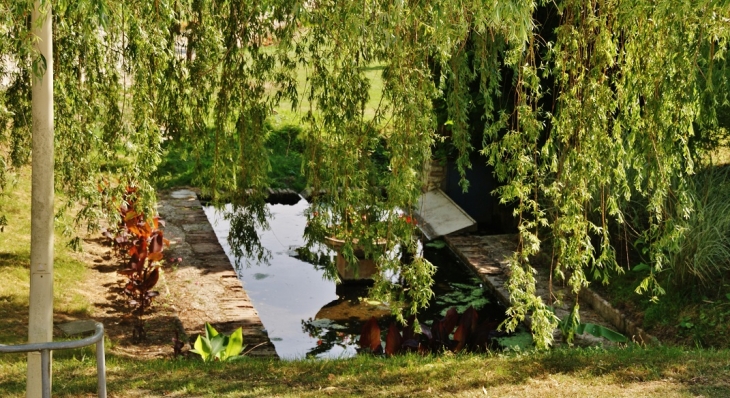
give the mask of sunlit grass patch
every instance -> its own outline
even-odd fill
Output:
[[[7,224],[0,236],[0,278],[4,281],[0,286],[0,344],[17,343],[25,341],[27,337],[27,321],[29,308],[31,211],[31,171],[28,166],[17,171],[15,184],[4,191],[0,198],[0,205],[7,219]],[[86,276],[86,269],[83,263],[74,258],[60,233],[56,232],[54,243],[54,313],[81,316],[87,314],[89,310],[88,300],[73,288]],[[57,194],[59,204],[62,198]]]

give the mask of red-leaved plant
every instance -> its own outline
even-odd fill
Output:
[[[359,342],[360,351],[389,356],[404,352],[435,353],[445,350],[456,352],[464,350],[479,351],[489,350],[494,338],[505,334],[497,330],[499,322],[495,321],[485,321],[478,325],[478,314],[474,307],[470,307],[460,316],[455,308],[449,309],[443,318],[434,320],[430,327],[420,323],[420,333],[416,333],[414,326],[415,317],[409,318],[405,327],[401,331],[395,323],[391,323],[386,338],[384,350],[381,343],[381,331],[374,316],[363,325]]]
[[[105,230],[102,234],[111,240],[117,254],[126,260],[125,268],[117,272],[128,278],[124,291],[133,314],[136,319],[133,340],[142,341],[146,336],[143,325],[142,319],[145,309],[149,307],[153,298],[160,294],[152,290],[158,282],[164,247],[169,247],[169,241],[164,236],[160,226],[164,226],[164,221],[157,217],[153,217],[150,223],[143,213],[135,210],[137,187],[128,186],[119,209],[120,217],[115,234]]]

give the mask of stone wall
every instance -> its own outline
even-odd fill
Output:
[[[446,166],[439,161],[433,159],[424,165],[424,183],[422,187],[422,192],[427,192],[436,189],[444,189],[446,181]]]

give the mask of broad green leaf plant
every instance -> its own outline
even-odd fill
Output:
[[[727,1],[623,0],[392,1],[216,0],[140,1],[54,1],[55,76],[57,188],[67,193],[70,204],[81,204],[77,219],[88,221],[92,228],[103,214],[113,214],[124,187],[134,180],[147,207],[156,199],[150,182],[166,140],[186,143],[184,156],[196,162],[197,185],[218,204],[233,203],[231,216],[238,227],[255,244],[254,226],[267,224],[264,199],[269,167],[264,123],[283,98],[301,113],[307,157],[302,167],[314,192],[323,192],[310,207],[309,222],[321,230],[340,221],[346,239],[366,242],[382,238],[406,248],[416,246],[414,226],[401,216],[415,208],[423,181],[423,171],[436,141],[448,140],[457,152],[457,168],[463,175],[470,166],[470,152],[480,150],[502,184],[495,194],[515,208],[520,244],[510,264],[511,330],[529,314],[537,346],[548,347],[558,320],[537,294],[532,258],[550,243],[554,275],[564,278],[576,294],[592,279],[607,281],[609,269],[616,267],[614,233],[633,228],[646,249],[651,270],[639,290],[655,299],[663,292],[655,276],[667,263],[666,253],[679,232],[671,228],[670,214],[692,215],[685,181],[724,132],[717,122],[717,106],[727,103],[726,54],[730,32],[730,6]],[[33,51],[27,20],[33,3],[28,0],[0,2],[0,190],[10,174],[30,159],[30,78],[42,61]],[[364,245],[384,270],[399,273],[403,285],[379,278],[372,293],[390,304],[400,319],[424,305],[431,296],[433,266],[420,257],[405,265],[376,245]],[[374,87],[365,71],[382,68],[378,106],[366,108]],[[266,257],[260,246],[242,244],[247,255]],[[98,190],[105,180],[121,191]],[[436,115],[435,103],[443,104],[443,121]],[[641,203],[641,212],[626,212],[635,203]],[[303,71],[306,82],[299,85],[297,73]],[[474,113],[483,129],[475,129]]]
[[[240,358],[240,355],[245,346],[243,345],[242,328],[240,327],[233,332],[230,336],[218,333],[214,327],[206,322],[205,324],[206,336],[199,335],[195,342],[191,352],[199,355],[204,362],[219,361],[228,361],[236,358]]]

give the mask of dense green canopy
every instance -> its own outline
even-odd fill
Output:
[[[653,275],[665,265],[665,250],[676,236],[669,214],[690,214],[685,180],[725,131],[717,125],[717,108],[727,103],[726,54],[730,32],[730,6],[727,1],[613,0],[537,2],[533,1],[278,0],[74,1],[53,2],[55,71],[57,189],[67,192],[69,203],[82,203],[79,218],[94,221],[114,202],[112,188],[134,182],[152,204],[154,196],[150,183],[165,139],[187,142],[198,165],[198,185],[218,200],[233,201],[252,221],[261,221],[260,193],[266,187],[268,166],[263,123],[280,100],[304,105],[308,160],[303,167],[313,188],[326,191],[309,216],[313,225],[345,224],[347,239],[383,236],[404,246],[414,245],[412,226],[399,211],[412,209],[421,190],[423,165],[437,141],[445,139],[459,152],[459,170],[469,168],[469,152],[480,149],[503,185],[496,191],[503,202],[515,205],[521,245],[511,265],[512,327],[530,313],[539,346],[549,345],[556,318],[536,295],[530,259],[548,239],[553,246],[555,272],[566,275],[575,292],[587,284],[586,272],[603,279],[616,262],[610,234],[630,219],[643,226],[638,239],[650,255],[653,271],[641,287],[653,296],[662,292]],[[25,163],[30,155],[30,74],[44,69],[44,61],[33,54],[29,32],[30,0],[0,2],[0,190],[10,181],[12,169]],[[374,291],[395,305],[408,298],[412,311],[430,297],[432,267],[422,259],[408,265],[382,255],[381,266],[401,272],[407,290],[381,279]],[[365,112],[371,83],[364,74],[371,65],[383,65],[382,101],[374,112]],[[307,88],[297,91],[296,68],[307,69]],[[631,201],[644,203],[642,214],[625,214]],[[372,160],[375,152],[384,156],[384,163]],[[475,116],[485,127],[475,132]]]

